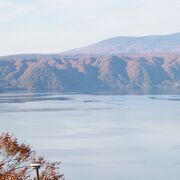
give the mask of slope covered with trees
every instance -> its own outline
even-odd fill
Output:
[[[127,91],[136,90],[151,90],[156,89],[179,90],[180,86],[180,55],[173,53],[168,54],[147,54],[121,55],[97,56],[83,55],[79,56],[75,55],[72,56],[68,55],[31,55],[15,56],[1,57],[0,62],[0,90],[34,90],[63,91],[87,91],[92,92],[96,91],[109,90]]]

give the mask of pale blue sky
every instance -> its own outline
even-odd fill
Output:
[[[155,34],[166,34],[180,32],[180,0],[0,0],[0,55],[23,53],[58,53],[69,49],[86,45],[115,36],[124,36],[133,35],[137,36]]]

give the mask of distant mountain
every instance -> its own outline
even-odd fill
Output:
[[[85,47],[68,51],[68,52],[60,54],[51,54],[47,55],[35,54],[11,55],[11,56],[0,57],[0,91],[12,90],[55,91],[84,91],[88,92],[115,91],[127,93],[137,91],[152,91],[157,90],[161,93],[164,91],[170,92],[175,91],[180,93],[180,33],[175,33],[177,34],[154,36],[134,37],[116,37]]]
[[[180,33],[174,33],[176,34],[164,35],[145,36],[141,37],[116,37],[99,42],[88,46],[76,49],[71,50],[64,53],[62,54],[84,55],[82,54],[95,55],[115,55],[125,53],[132,53],[130,54],[139,53],[168,53],[172,52],[176,53],[180,53]]]
[[[172,53],[174,54],[165,54],[159,55],[153,54],[131,55],[133,54],[125,55],[111,55],[95,56],[85,55],[78,56],[76,55],[72,56],[68,55],[64,56],[60,55],[48,55],[50,56],[42,55],[26,55],[2,57],[0,59],[0,91],[9,90],[30,90],[37,91],[41,90],[54,91],[78,91],[97,92],[113,90],[127,93],[131,91],[139,91],[160,90],[160,92],[167,90],[167,91],[171,90],[180,92],[180,55]]]

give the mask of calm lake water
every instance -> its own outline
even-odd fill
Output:
[[[22,140],[32,145],[37,152],[46,156],[51,160],[58,160],[62,161],[62,169],[67,180],[163,180],[180,180],[180,96],[170,96],[166,95],[158,96],[144,95],[140,96],[120,95],[98,95],[76,94],[44,94],[22,93],[14,94],[10,94],[0,94],[0,132],[7,131],[15,135]]]

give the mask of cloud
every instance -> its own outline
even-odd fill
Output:
[[[78,10],[82,11],[87,10],[93,10],[98,9],[98,10],[105,7],[105,8],[110,6],[114,4],[119,4],[118,2],[109,0],[79,0],[73,1],[75,0],[51,0],[49,4],[49,0],[39,0],[50,7],[48,8],[63,10],[72,10],[76,11]]]
[[[0,48],[0,54],[25,53],[37,52],[42,53],[61,52],[70,49],[83,46],[108,38],[115,36],[136,36],[158,34],[167,34],[180,31],[180,23],[179,25],[180,16],[179,12],[180,4],[179,0],[117,0],[33,0],[29,1],[17,0],[0,0],[0,21],[1,25],[0,34],[0,39],[1,43]]]
[[[16,4],[11,2],[5,1],[7,2],[3,1],[0,0],[0,21],[3,22],[10,21],[15,19],[27,13],[32,12],[35,8],[36,10],[36,7],[32,5],[28,4]]]

